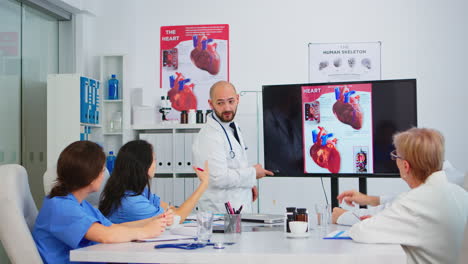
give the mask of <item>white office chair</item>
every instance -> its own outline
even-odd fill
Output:
[[[465,226],[464,238],[462,246],[459,257],[459,264],[464,264],[468,263],[468,221],[467,224]]]
[[[465,172],[464,181],[464,182],[463,186],[466,191],[468,191],[468,172]]]
[[[44,192],[47,196],[55,183],[57,176],[56,168],[55,167],[47,169],[43,176]],[[110,176],[108,171],[106,167],[102,184],[99,191],[94,193],[91,193],[86,199],[93,207],[98,208],[99,202],[99,197],[107,181]]]
[[[20,264],[39,263],[43,263],[35,244],[31,232],[33,229],[38,212],[30,191],[28,180],[27,171],[21,166],[16,164],[0,165],[0,211],[2,214],[2,218],[0,222],[0,239],[4,247],[11,262]]]

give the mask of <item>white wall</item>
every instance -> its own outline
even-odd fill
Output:
[[[340,1],[294,0],[290,1],[270,0],[253,0],[222,1],[216,0],[194,1],[187,0],[173,1],[157,1],[145,0],[131,1],[101,0],[97,5],[95,18],[90,17],[86,23],[87,35],[89,40],[85,68],[90,76],[98,71],[96,56],[105,53],[125,53],[129,55],[129,83],[131,87],[143,87],[145,104],[156,104],[159,97],[159,30],[162,25],[216,24],[225,23],[230,24],[231,81],[241,90],[261,90],[261,86],[266,84],[303,83],[308,81],[307,43],[382,41],[382,79],[418,78],[418,126],[432,127],[442,131],[446,138],[446,157],[454,166],[463,171],[468,171],[466,159],[468,146],[464,136],[468,128],[466,121],[468,90],[465,86],[467,71],[468,54],[464,49],[468,44],[468,18],[465,14],[468,9],[468,2],[461,0],[438,1],[374,0]],[[319,179],[283,179],[261,179],[261,211],[283,212],[285,205],[299,205],[303,203],[312,210],[310,204],[323,198]],[[252,136],[248,140],[251,161],[256,163],[256,129],[255,94],[250,94],[241,98],[239,113],[240,124],[245,134]],[[382,180],[376,179],[369,182],[369,193],[399,192],[408,188],[398,179]],[[357,180],[344,180],[341,189],[357,188]],[[326,179],[326,191],[330,189]]]

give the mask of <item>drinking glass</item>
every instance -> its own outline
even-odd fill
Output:
[[[213,214],[210,212],[199,211],[198,213],[197,211],[197,237],[199,242],[203,243],[207,243],[209,242],[212,235],[213,218]]]
[[[329,220],[329,214],[327,209],[329,208],[329,205],[323,204],[315,204],[314,208],[315,208],[316,215],[317,221],[317,228],[322,229],[320,228],[325,228],[328,226]]]

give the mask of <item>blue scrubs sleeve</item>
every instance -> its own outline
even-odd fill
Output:
[[[90,212],[90,208],[86,207],[91,206],[83,202],[83,206],[77,203],[71,203],[66,200],[64,202],[59,204],[52,210],[50,218],[50,232],[58,239],[72,248],[77,248],[91,226],[95,222],[99,222],[105,225],[113,225],[106,219],[99,219],[95,213],[97,212]]]
[[[131,197],[131,198],[128,197],[124,199],[122,203],[122,207],[126,209],[125,213],[129,219],[126,220],[133,221],[146,219],[160,214],[164,211],[159,205],[157,207],[151,200],[150,202],[147,198],[140,195],[140,196]]]

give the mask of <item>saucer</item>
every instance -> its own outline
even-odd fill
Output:
[[[306,238],[310,236],[310,233],[308,232],[304,232],[306,233],[286,233],[286,236],[289,238]]]

